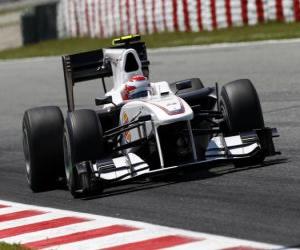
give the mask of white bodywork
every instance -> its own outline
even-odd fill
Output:
[[[118,105],[125,102],[120,114],[120,125],[127,123],[143,115],[151,115],[154,126],[157,130],[158,126],[186,120],[187,121],[193,119],[193,112],[189,105],[182,99],[176,96],[171,90],[168,83],[164,81],[151,83],[151,93],[149,93],[148,97],[125,101],[122,99],[121,92],[124,84],[134,75],[143,75],[141,63],[136,51],[133,49],[104,49],[104,56],[105,60],[109,61],[111,65],[113,73],[113,87],[110,91],[106,93],[106,96],[112,96],[113,104]],[[125,68],[127,55],[131,53],[133,54],[138,64],[138,69],[130,72],[126,72]],[[126,142],[134,141],[140,137],[137,129],[134,129],[129,132],[131,135],[131,141],[127,140]],[[151,128],[153,124],[147,124],[147,133],[148,137],[153,132]],[[112,108],[111,104],[103,106],[105,108]]]
[[[106,62],[110,62],[113,73],[113,88],[105,94],[112,97],[113,104],[108,104],[104,105],[104,109],[110,109],[115,105],[123,104],[120,114],[120,126],[135,120],[140,116],[151,115],[151,121],[146,122],[146,135],[143,134],[144,137],[154,135],[155,137],[162,170],[164,167],[163,155],[157,130],[159,126],[174,123],[180,121],[186,121],[190,132],[189,134],[192,145],[194,161],[198,162],[193,134],[191,128],[190,122],[194,117],[193,111],[187,103],[182,99],[174,94],[171,90],[168,83],[164,81],[151,83],[151,93],[146,97],[123,101],[121,91],[125,83],[134,75],[143,75],[142,66],[136,51],[132,49],[104,49],[104,57]],[[256,141],[250,145],[243,146],[241,136],[226,137],[216,136],[211,139],[208,145],[206,155],[207,161],[212,161],[218,159],[225,159],[229,157],[238,157],[244,154],[250,154],[261,147]],[[134,177],[138,171],[138,175],[148,173],[151,169],[146,162],[138,156],[130,149],[126,149],[123,156],[113,159],[108,165],[103,163],[101,166],[115,169],[110,172],[101,173],[101,178],[109,180],[114,180],[124,176],[123,180]],[[125,132],[122,140],[121,145],[135,141],[141,138],[141,132],[138,127]],[[126,72],[125,68],[127,56],[132,53],[139,67],[135,71]],[[95,172],[99,166],[94,164]],[[233,146],[233,149],[227,149]]]
[[[249,154],[261,146],[256,142],[246,146],[233,148],[238,145],[243,145],[242,139],[241,136],[237,135],[237,136],[224,137],[224,141],[221,140],[223,139],[219,136],[213,137],[210,141],[208,147],[207,146],[206,158],[210,158],[211,157],[215,159],[222,158],[226,155],[226,148],[228,148],[228,152],[229,156],[236,157],[237,157]]]

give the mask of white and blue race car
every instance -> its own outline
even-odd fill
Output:
[[[60,181],[64,181],[74,197],[86,196],[96,192],[100,192],[107,186],[176,170],[227,163],[232,163],[238,166],[261,164],[266,157],[277,154],[272,138],[278,136],[276,129],[265,127],[259,98],[251,81],[246,79],[236,80],[224,85],[220,91],[217,84],[213,87],[204,87],[200,79],[194,78],[171,83],[165,81],[149,82],[149,63],[145,43],[140,40],[140,36],[129,36],[114,40],[113,47],[71,55],[63,56],[63,63],[68,109],[65,120],[59,107],[51,106],[30,109],[25,112],[23,120],[23,145],[26,163],[27,180],[32,190],[37,192],[53,188]],[[95,99],[96,106],[101,106],[95,110],[85,109],[75,109],[73,88],[76,83],[101,78],[105,95]],[[113,78],[112,90],[107,91],[105,80],[108,76]]]

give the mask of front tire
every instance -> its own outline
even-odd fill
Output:
[[[93,186],[90,182],[90,172],[89,174],[90,167],[88,162],[99,160],[105,155],[104,141],[102,127],[99,119],[95,111],[91,110],[77,110],[69,113],[66,120],[63,140],[64,154],[65,169],[68,188],[74,198],[88,195],[95,190],[93,190]],[[82,173],[78,173],[77,164],[87,164],[80,167],[86,170]]]
[[[232,135],[237,134],[241,132],[251,131],[251,130],[264,128],[264,120],[260,102],[258,95],[251,81],[247,79],[241,79],[229,83],[223,86],[221,90],[220,107],[224,117],[225,122],[223,125],[223,130],[226,135]],[[265,157],[265,155],[261,152],[252,158],[248,159],[241,159],[236,161],[235,164],[238,167],[242,167],[248,165],[253,165],[262,163]]]
[[[32,191],[36,192],[48,190],[54,187],[59,177],[64,177],[63,164],[64,166],[62,141],[63,129],[63,116],[60,109],[54,106],[50,106],[46,107],[40,107],[27,110],[24,114],[23,119],[23,148],[26,166],[26,174],[28,183]]]
[[[264,128],[264,121],[261,107],[259,98],[255,89],[251,81],[247,79],[242,79],[231,82],[227,84],[222,87],[221,92],[220,106],[224,116],[226,124],[226,133],[233,134],[241,132],[250,131],[250,130]]]

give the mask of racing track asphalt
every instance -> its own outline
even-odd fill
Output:
[[[170,81],[199,76],[207,86],[213,86],[216,80],[221,84],[239,78],[250,78],[254,83],[259,93],[267,125],[278,127],[281,136],[276,142],[277,149],[282,151],[282,155],[266,162],[265,166],[236,169],[232,166],[218,167],[190,172],[177,177],[168,177],[148,183],[142,182],[107,190],[103,195],[87,200],[74,200],[66,190],[57,190],[33,194],[26,185],[21,142],[21,121],[24,110],[37,105],[58,105],[65,110],[66,104],[61,63],[59,58],[40,59],[0,62],[0,198],[12,201],[92,213],[136,220],[209,233],[290,246],[300,245],[300,168],[299,164],[300,128],[300,42],[293,43],[222,47],[220,48],[197,49],[168,52],[154,52],[150,54],[152,80],[164,79]],[[87,103],[92,103],[96,93],[102,94],[96,83],[78,85],[76,99],[80,107]]]

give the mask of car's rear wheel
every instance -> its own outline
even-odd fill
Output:
[[[25,160],[27,180],[31,189],[35,192],[48,190],[54,187],[58,180],[58,178],[64,176],[63,165],[64,165],[62,140],[63,130],[63,116],[60,109],[54,106],[47,107],[40,107],[27,110],[24,114],[23,119],[23,148]]]
[[[100,121],[95,111],[91,110],[78,110],[68,113],[66,120],[63,141],[65,169],[68,188],[74,197],[85,196],[95,191],[93,186],[90,182],[90,167],[89,162],[101,159],[105,154],[105,149],[102,128]],[[82,164],[79,167],[78,164]]]
[[[223,114],[225,122],[223,127],[223,131],[228,135],[238,134],[239,132],[243,132],[250,131],[254,129],[259,129],[264,128],[264,122],[263,115],[259,98],[254,86],[250,80],[246,79],[241,79],[229,83],[223,86],[221,90],[220,107]],[[251,165],[259,163],[264,160],[264,154],[259,154],[249,160],[240,160],[236,162],[237,166]]]

